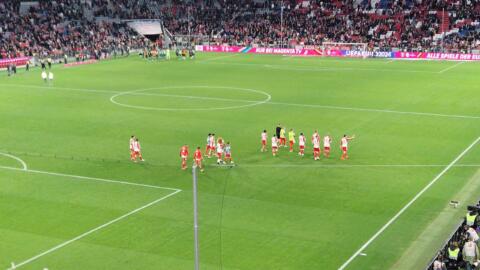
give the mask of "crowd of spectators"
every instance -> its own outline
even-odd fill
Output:
[[[37,0],[38,4],[30,6],[27,11],[21,12],[20,0],[0,1],[0,57],[11,57],[20,55],[51,54],[69,54],[86,50],[91,53],[118,47],[123,48],[143,42],[123,23],[113,23],[125,19],[161,19],[168,30],[174,34],[196,36],[198,42],[203,41],[241,45],[255,44],[265,46],[320,45],[324,42],[345,42],[366,43],[370,47],[390,49],[395,48],[407,50],[443,50],[468,52],[480,49],[480,0],[317,0],[189,0]]]
[[[97,22],[93,20],[87,20],[83,12],[87,6],[84,1],[72,0],[40,1],[35,5],[30,6],[25,12],[20,13],[20,1],[0,1],[0,49],[0,58],[10,58],[24,56],[50,56],[58,58],[63,56],[89,55],[96,58],[103,53],[115,51],[127,51],[130,47],[135,47],[143,40],[134,38],[136,34],[125,24],[106,21]]]
[[[479,213],[480,201],[476,206],[470,207],[462,224],[454,234],[443,249],[439,253],[428,269],[431,270],[457,270],[461,269],[466,270],[475,270],[480,264],[480,254],[479,250],[480,240],[479,233],[480,235],[480,218]]]

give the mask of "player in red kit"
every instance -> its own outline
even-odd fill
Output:
[[[261,135],[261,143],[262,147],[261,148],[261,152],[265,152],[266,150],[267,138],[268,134],[267,136],[267,132],[268,131],[264,130]]]
[[[202,156],[201,148],[199,147],[197,147],[196,152],[195,150],[194,157],[195,165],[200,168],[200,171],[203,172],[204,170],[202,166],[203,154]]]
[[[349,159],[348,158],[347,152],[348,150],[348,142],[353,139],[355,138],[355,136],[349,137],[346,135],[344,135],[341,140],[341,145],[342,153],[341,160]]]
[[[206,140],[206,145],[205,156],[208,156],[210,152],[210,139],[212,135],[213,134],[209,133]]]
[[[187,144],[186,146],[185,144],[184,146],[182,146],[180,151],[180,155],[182,162],[182,170],[186,170],[187,168],[187,161],[189,153]]]

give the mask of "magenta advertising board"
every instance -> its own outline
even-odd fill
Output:
[[[294,56],[324,56],[328,57],[365,58],[386,58],[412,60],[441,60],[464,61],[480,61],[480,54],[445,53],[423,52],[401,52],[379,51],[367,51],[345,50],[339,50],[335,49],[331,50],[326,50],[307,48],[276,48],[254,47],[249,46],[243,47],[239,46],[217,45],[209,46],[200,45],[196,46],[196,51],[205,52],[243,53],[250,54],[272,54]]]
[[[408,59],[431,60],[446,60],[467,61],[480,61],[480,54],[473,54],[451,53],[443,53],[423,52],[394,52],[394,58],[401,59]]]

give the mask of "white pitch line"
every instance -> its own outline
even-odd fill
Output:
[[[1,152],[0,151],[0,155],[2,155],[6,157],[11,158],[17,161],[22,164],[22,169],[20,169],[25,171],[28,170],[28,167],[25,161],[24,161],[20,158],[16,156],[9,154]]]
[[[83,176],[68,174],[54,172],[35,170],[27,169],[12,167],[4,166],[0,166],[0,169],[19,171],[23,172],[41,174],[45,174],[49,175],[66,177],[84,180],[88,180],[102,182],[119,184],[135,186],[150,188],[161,189],[176,191],[182,191],[179,189],[173,188],[153,185],[145,184],[138,183],[125,181],[106,179],[93,177]]]
[[[180,192],[180,189],[173,192],[156,200],[138,208],[127,213],[115,219],[103,224],[84,233],[78,236],[60,244],[45,251],[18,264],[14,268],[10,268],[7,270],[12,270],[17,269],[40,258],[53,252],[68,245],[81,239],[93,233],[111,225],[136,213],[141,211],[158,203],[159,202],[164,200]]]
[[[457,67],[458,66],[465,63],[466,62],[458,62],[460,63],[456,63],[456,64],[442,70],[437,73],[441,74],[447,71]]]
[[[324,164],[246,164],[241,163],[235,165],[241,167],[253,168],[257,167],[276,168],[294,168],[298,167],[309,168],[362,168],[413,168],[444,167],[449,165],[441,164],[330,164],[332,165]],[[480,164],[456,164],[451,167],[480,167]],[[213,166],[224,167],[224,165],[215,165]]]
[[[447,166],[430,182],[416,195],[396,214],[377,232],[350,257],[343,265],[338,268],[338,270],[344,270],[360,253],[364,253],[364,250],[395,221],[421,196],[434,184],[456,163],[471,149],[480,141],[480,137],[475,140],[462,152]]]
[[[452,118],[475,119],[480,119],[480,116],[447,114],[437,113],[418,112],[410,111],[403,111],[380,109],[370,108],[350,107],[338,106],[315,104],[288,103],[284,102],[276,102],[271,100],[261,104],[272,105],[295,106],[327,109],[344,110],[375,112],[384,113],[401,114],[422,116],[441,117]],[[46,88],[55,89],[75,91],[92,92],[132,95],[131,91],[111,91],[105,90],[83,89],[74,88],[56,87],[44,87]],[[38,88],[45,88],[41,87],[33,85],[20,85],[0,84],[1,87],[3,85],[8,86],[27,87]],[[137,93],[137,95],[156,95],[158,94],[141,93]],[[241,102],[247,102],[254,103],[259,101],[238,100]],[[193,98],[193,96],[186,96],[186,98]],[[132,90],[135,91],[141,90],[139,91],[145,90],[143,89]],[[206,97],[197,97],[203,99]],[[177,96],[180,98],[181,95]]]
[[[476,119],[480,119],[480,116],[456,115],[447,114],[433,113],[420,112],[406,111],[388,110],[384,109],[362,108],[356,107],[351,107],[335,106],[327,105],[305,104],[292,103],[278,102],[271,101],[265,104],[293,106],[307,107],[318,108],[329,109],[344,110],[361,111],[376,112],[385,113],[404,114],[424,116],[444,117],[455,118]]]

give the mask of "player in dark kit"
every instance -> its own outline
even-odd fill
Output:
[[[52,60],[50,57],[48,58],[47,59],[48,68],[51,69],[52,64]]]
[[[276,135],[277,139],[280,139],[280,133],[282,128],[280,124],[278,124],[276,128]]]
[[[41,69],[44,70],[46,69],[45,60],[42,59],[40,62],[41,64]]]

